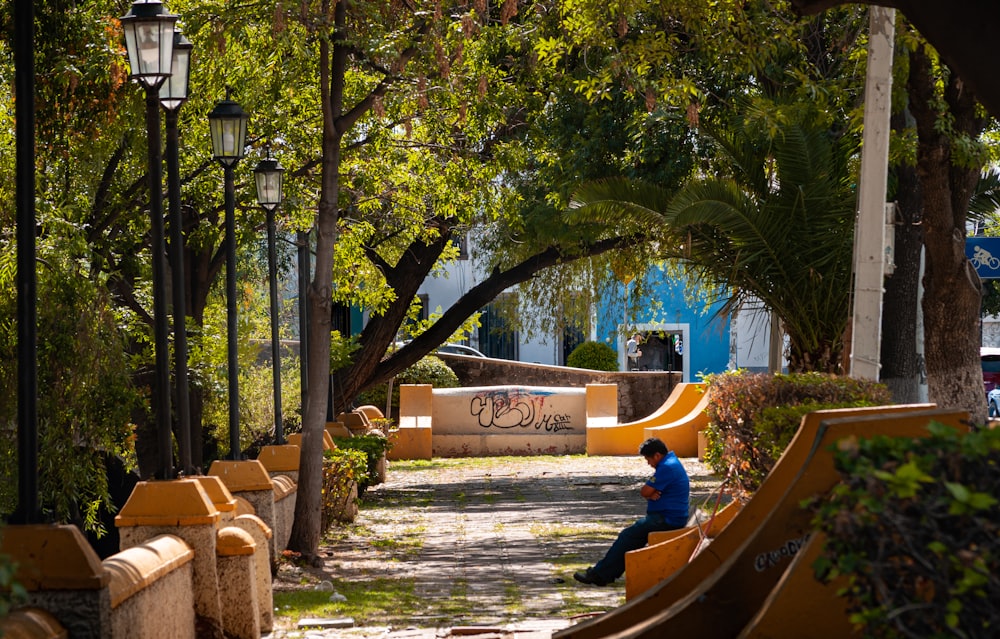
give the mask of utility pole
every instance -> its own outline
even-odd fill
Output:
[[[892,65],[895,10],[871,5],[865,96],[863,143],[854,248],[854,278],[853,321],[850,374],[852,378],[879,380],[881,314],[886,244],[885,239],[887,172],[891,106]]]

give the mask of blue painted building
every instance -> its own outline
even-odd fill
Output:
[[[674,370],[682,372],[684,382],[699,381],[699,374],[723,372],[729,368],[732,349],[735,353],[735,344],[731,347],[731,326],[727,315],[717,316],[721,303],[711,301],[708,296],[693,290],[689,292],[687,279],[673,277],[661,268],[653,267],[647,273],[644,289],[650,292],[648,299],[634,300],[633,286],[621,285],[617,291],[610,291],[597,310],[597,337],[619,352],[621,369],[625,370],[625,344],[631,334],[637,331],[642,337],[638,366],[639,370]],[[626,315],[626,300],[628,309],[632,312],[632,316]]]

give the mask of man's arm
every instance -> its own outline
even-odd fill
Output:
[[[657,500],[661,496],[661,492],[654,487],[648,484],[644,484],[640,489],[640,495],[644,498],[648,500]]]

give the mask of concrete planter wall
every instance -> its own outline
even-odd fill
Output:
[[[639,372],[606,372],[567,367],[536,364],[505,360],[436,353],[454,371],[463,387],[474,387],[490,385],[512,385],[583,388],[588,384],[615,384],[618,388],[618,422],[625,423],[640,419],[652,413],[663,404],[675,385],[682,381],[682,372],[647,371]]]
[[[430,436],[433,456],[455,456],[557,454],[583,453],[586,449],[586,392],[584,388],[564,388],[517,386],[432,389],[428,386],[417,386],[414,390],[433,398],[410,402],[411,392],[402,394],[401,415],[429,414],[433,426]]]

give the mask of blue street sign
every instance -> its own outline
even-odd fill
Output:
[[[978,237],[966,237],[965,252],[982,280],[991,280],[1000,279],[1000,237]]]

